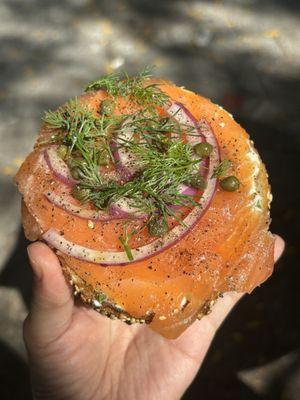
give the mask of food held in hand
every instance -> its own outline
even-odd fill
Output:
[[[207,99],[166,81],[152,78],[146,70],[131,79],[125,74],[114,74],[103,77],[87,86],[86,93],[71,100],[56,110],[45,112],[42,127],[33,151],[26,159],[14,179],[23,197],[22,210],[24,230],[29,240],[44,240],[58,255],[64,274],[82,300],[104,315],[129,323],[144,323],[165,337],[175,338],[197,319],[207,314],[220,296],[229,291],[250,292],[269,277],[273,269],[274,238],[269,231],[269,207],[271,196],[265,168],[247,134],[227,112]]]

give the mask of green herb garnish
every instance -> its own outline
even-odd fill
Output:
[[[146,213],[151,214],[158,212],[162,215],[171,215],[170,204],[179,205],[196,205],[192,198],[188,196],[180,194],[178,191],[179,184],[188,183],[194,174],[195,169],[199,161],[192,159],[192,151],[189,145],[182,142],[175,142],[170,144],[166,153],[163,153],[147,145],[141,146],[133,142],[127,143],[128,148],[137,156],[137,162],[140,172],[134,180],[121,184],[114,182],[110,182],[105,185],[95,186],[90,196],[91,201],[99,208],[104,208],[108,202],[115,202],[124,197],[131,199],[134,207]],[[84,187],[90,187],[86,182]]]
[[[191,196],[180,194],[180,185],[185,184],[203,189],[207,183],[199,175],[199,165],[201,161],[202,153],[195,157],[195,148],[184,140],[183,135],[195,135],[192,127],[178,123],[175,118],[162,116],[160,107],[167,106],[168,97],[157,85],[150,83],[151,69],[147,68],[135,77],[130,78],[126,73],[113,73],[90,83],[85,90],[89,91],[101,89],[106,90],[109,97],[101,102],[97,110],[93,110],[76,98],[55,111],[47,111],[43,117],[44,123],[55,131],[49,142],[59,145],[59,154],[68,165],[73,176],[79,182],[73,189],[73,196],[82,203],[91,202],[97,209],[106,210],[112,204],[124,198],[128,199],[132,207],[149,216],[140,229],[147,229],[151,235],[161,236],[168,231],[168,216],[174,217],[178,222],[182,223],[180,212],[174,211],[173,206],[198,206]],[[118,164],[112,153],[112,141],[119,149],[130,153],[132,166],[137,172],[130,181],[121,181],[106,174],[104,170]],[[126,97],[137,105],[136,110],[127,115],[118,115],[116,96]],[[123,234],[119,240],[130,261],[134,259],[128,242],[137,231],[128,232],[126,224]],[[214,176],[221,176],[232,164],[225,159],[214,171]],[[207,155],[210,149],[205,149],[203,154]]]
[[[98,117],[93,114],[86,105],[81,104],[79,100],[75,98],[54,112],[50,111],[46,112],[43,119],[48,126],[57,130],[55,141],[68,147],[68,153],[64,156],[72,171],[76,171],[75,179],[80,179],[87,182],[91,185],[95,184],[97,185],[103,183],[99,171],[99,164],[106,163],[111,156],[109,144],[109,131],[113,125],[120,122],[120,117]]]
[[[126,72],[116,72],[112,73],[93,81],[86,86],[85,91],[101,90],[106,90],[110,96],[114,97],[118,96],[125,97],[130,97],[130,99],[141,105],[152,106],[162,106],[168,101],[168,95],[161,91],[156,83],[147,84],[147,80],[151,77],[152,67],[147,67],[136,76],[137,77],[130,78]]]
[[[97,293],[95,297],[97,301],[101,304],[107,299],[107,297],[104,293],[100,292],[101,293]]]
[[[212,178],[218,178],[224,176],[227,171],[228,171],[230,167],[231,169],[232,163],[230,160],[226,159],[224,159],[214,170],[213,175],[212,173]]]
[[[119,237],[119,240],[129,260],[130,261],[134,260],[133,259],[132,251],[128,243],[130,239],[133,235],[135,233],[134,231],[129,234],[127,230],[127,226],[125,223],[124,230],[124,237],[122,236]]]

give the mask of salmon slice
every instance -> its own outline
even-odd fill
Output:
[[[156,80],[160,90],[167,94],[171,100],[181,102],[197,120],[205,119],[210,125],[219,143],[221,159],[229,159],[233,163],[229,172],[240,180],[240,188],[234,192],[227,192],[218,187],[206,212],[189,233],[175,244],[151,257],[125,265],[111,265],[105,266],[81,260],[57,251],[65,275],[84,302],[88,303],[98,311],[112,318],[118,318],[128,323],[150,323],[150,328],[168,338],[176,338],[196,319],[208,313],[219,296],[228,291],[250,292],[268,278],[273,270],[274,237],[268,230],[270,222],[269,209],[271,197],[266,170],[247,133],[225,110],[207,99],[166,81]],[[52,228],[62,232],[66,240],[94,250],[123,251],[119,239],[123,229],[122,222],[116,220],[106,221],[96,220],[90,221],[71,214],[50,202],[45,196],[47,192],[70,195],[70,189],[56,178],[46,162],[44,155],[45,147],[40,145],[53,134],[52,130],[43,125],[34,151],[26,159],[16,176],[15,181],[23,197],[23,223],[26,236],[31,240],[41,239],[42,234]],[[101,90],[80,96],[80,101],[89,105],[90,109],[96,112],[107,93]],[[124,98],[118,98],[116,112],[120,114],[129,113],[139,108]],[[134,249],[153,240],[144,229],[137,238],[131,238],[130,246]],[[138,230],[142,225],[141,220],[130,221],[131,226]],[[185,208],[185,216],[191,209]],[[80,206],[79,202],[74,199],[74,204]],[[177,221],[170,221],[175,227]]]

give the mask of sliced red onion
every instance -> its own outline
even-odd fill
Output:
[[[124,265],[135,262],[144,260],[158,254],[163,251],[174,245],[188,234],[191,230],[199,221],[206,211],[214,195],[216,188],[217,179],[212,177],[215,168],[219,165],[220,159],[218,143],[212,130],[207,121],[203,119],[198,124],[194,125],[195,121],[194,117],[179,103],[173,103],[178,111],[174,117],[181,115],[181,124],[184,120],[192,123],[199,135],[198,140],[203,136],[213,147],[213,151],[208,159],[207,168],[208,184],[199,201],[199,205],[194,207],[192,211],[183,219],[182,224],[179,224],[170,230],[164,237],[157,239],[146,245],[131,250],[133,261],[129,260],[126,252],[99,251],[81,246],[67,240],[54,229],[49,230],[43,234],[44,240],[52,246],[63,253],[84,261],[104,265]],[[190,188],[185,185],[180,187],[180,191],[190,192]]]
[[[166,110],[167,113],[172,116],[181,124],[194,128],[194,132],[190,132],[190,133],[187,137],[187,141],[191,144],[195,144],[204,141],[204,138],[200,129],[199,126],[198,122],[190,112],[182,103],[178,102],[172,102],[170,106]]]
[[[81,260],[88,262],[105,265],[124,265],[135,262],[144,260],[161,252],[174,245],[189,233],[203,215],[210,203],[216,188],[216,179],[212,179],[200,200],[199,206],[195,207],[182,222],[169,231],[163,238],[159,238],[148,244],[131,250],[133,261],[129,260],[126,252],[99,251],[78,245],[64,238],[59,232],[52,228],[43,234],[43,239],[50,245],[63,253]]]
[[[178,190],[179,194],[185,195],[188,196],[193,196],[197,194],[198,190],[190,186],[184,184],[180,184],[182,185],[179,185]],[[167,207],[170,207],[168,208],[176,211],[182,208],[182,205],[176,205],[172,204]]]
[[[143,219],[147,218],[147,214],[138,210],[138,209],[132,206],[130,199],[125,198],[121,198],[116,202],[110,205],[109,208],[109,213],[113,216],[115,216],[121,218],[128,218]]]
[[[209,178],[208,184],[199,201],[199,206],[194,207],[192,211],[183,219],[182,224],[179,224],[170,230],[164,237],[157,239],[146,245],[131,250],[133,261],[128,260],[126,252],[99,251],[81,246],[67,240],[54,229],[49,230],[43,234],[44,240],[53,247],[65,254],[69,255],[81,260],[88,262],[105,265],[124,265],[135,262],[144,260],[158,254],[163,251],[174,245],[188,234],[205,213],[212,199],[216,189],[217,178]],[[206,136],[206,140],[214,146],[210,158],[208,170],[208,176],[211,177],[215,168],[220,162],[219,152],[216,140],[212,131]]]
[[[83,219],[98,221],[109,221],[119,219],[143,219],[147,217],[147,214],[141,212],[130,206],[129,202],[125,199],[120,200],[109,207],[109,213],[101,211],[92,210],[84,208],[71,203],[68,199],[68,195],[58,194],[51,192],[46,192],[44,194],[48,201],[72,215],[76,216]]]
[[[124,144],[125,143],[132,140],[134,134],[134,130],[130,124],[132,118],[128,118],[121,126],[121,133],[118,133],[111,142],[110,146],[113,155],[116,162],[116,169],[120,174],[121,178],[125,181],[131,180],[138,170],[135,165],[136,157]]]
[[[178,190],[179,194],[185,195],[188,196],[193,196],[197,194],[198,190],[190,186],[184,184],[180,184],[182,185],[179,185]],[[172,204],[167,207],[170,207],[168,208],[176,211],[182,208],[182,205],[176,205]]]
[[[62,195],[58,195],[53,192],[46,192],[44,194],[48,201],[72,215],[76,216],[83,219],[98,221],[107,221],[117,219],[116,216],[113,216],[101,211],[85,209],[81,206],[74,205],[68,201],[67,196]]]
[[[181,184],[178,189],[179,189],[179,193],[183,195],[192,196],[196,195],[197,191],[198,190],[190,186],[183,184]]]
[[[180,124],[186,125],[194,128],[194,132],[189,133],[187,136],[187,142],[192,145],[206,141],[219,151],[218,143],[210,125],[206,119],[202,119],[198,122],[195,118],[190,112],[182,103],[178,102],[172,102],[168,109],[166,111],[169,115],[173,116]],[[211,176],[208,172],[209,157],[205,157],[200,163],[199,167],[199,171],[201,175],[206,176]],[[197,158],[196,154],[194,158]]]
[[[206,142],[210,144],[213,148],[212,152],[209,157],[206,157],[203,162],[205,163],[199,167],[201,168],[205,168],[206,173],[209,178],[212,176],[214,171],[215,167],[217,167],[220,162],[220,154],[219,145],[215,135],[212,128],[207,120],[203,118],[199,122],[199,128],[201,132],[201,133],[205,138]],[[212,168],[212,164],[215,164],[213,168]],[[214,160],[217,160],[216,164]],[[201,169],[200,172],[201,174]]]
[[[78,183],[72,176],[69,168],[65,162],[61,159],[57,153],[57,146],[51,146],[45,150],[44,155],[46,161],[49,167],[53,173],[58,179],[64,183],[69,186],[73,186]]]

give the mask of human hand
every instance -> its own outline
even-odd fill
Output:
[[[56,255],[43,243],[34,243],[29,246],[28,251],[34,275],[34,283],[33,300],[30,312],[24,323],[24,339],[28,352],[34,398],[39,399],[64,400],[141,399],[145,400],[152,399],[179,399],[192,381],[202,363],[211,342],[219,326],[242,294],[228,293],[216,303],[211,314],[196,322],[176,340],[167,340],[143,325],[129,326],[119,321],[112,321],[94,311],[74,302],[70,287],[66,282]],[[275,245],[275,261],[283,253],[284,243],[278,236]]]

